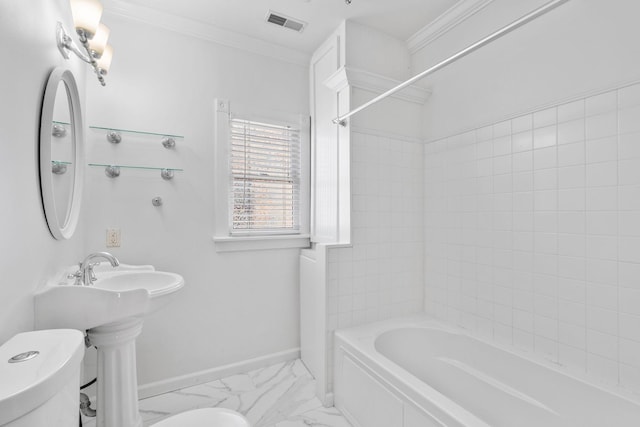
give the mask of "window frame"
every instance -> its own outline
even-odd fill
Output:
[[[272,128],[289,129],[298,134],[297,139],[298,146],[294,149],[299,158],[294,160],[293,156],[288,157],[286,161],[293,160],[298,162],[297,179],[291,175],[287,177],[273,177],[267,180],[273,184],[278,181],[284,184],[291,182],[292,188],[292,193],[296,196],[298,200],[292,203],[293,216],[291,216],[292,222],[292,228],[236,228],[236,220],[235,213],[236,205],[235,201],[237,196],[234,190],[234,183],[237,179],[242,180],[242,174],[236,174],[231,165],[229,176],[230,181],[229,192],[229,225],[230,235],[234,236],[257,236],[280,235],[295,235],[300,234],[301,205],[301,176],[303,172],[302,157],[301,149],[302,145],[299,126],[292,123],[286,124],[276,123],[272,120],[268,123],[262,121],[250,120],[244,117],[235,117],[231,114],[230,121],[232,127],[234,121],[242,127],[243,122],[263,129]],[[234,147],[233,140],[233,133],[231,130],[228,141],[232,152]],[[252,179],[244,173],[244,182],[251,182],[255,181],[259,183],[259,179]],[[237,159],[230,153],[229,158],[230,163]],[[294,171],[294,167],[289,167],[288,172]]]
[[[246,110],[231,111],[229,100],[216,99],[214,118],[215,133],[214,144],[214,171],[213,175],[214,185],[214,233],[213,238],[217,251],[231,251],[300,248],[310,247],[309,219],[310,213],[310,120],[308,116],[278,112],[256,113]],[[233,231],[232,226],[231,182],[232,178],[230,150],[230,141],[231,135],[230,122],[232,118],[282,126],[291,126],[300,130],[300,172],[299,231],[278,230],[252,231],[248,233]]]

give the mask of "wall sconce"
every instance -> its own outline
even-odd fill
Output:
[[[76,32],[84,48],[84,52],[79,49],[63,27],[62,23],[58,22],[57,29],[57,44],[60,51],[64,58],[69,59],[70,55],[69,52],[72,52],[82,60],[87,63],[91,64],[102,86],[106,85],[104,77],[109,70],[113,54],[113,48],[107,42],[110,32],[109,28],[100,22],[103,9],[101,3],[97,0],[70,0],[70,3]]]

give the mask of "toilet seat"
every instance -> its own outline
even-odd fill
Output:
[[[170,417],[152,425],[152,427],[252,427],[245,417],[237,412],[226,408],[204,408],[184,412]]]

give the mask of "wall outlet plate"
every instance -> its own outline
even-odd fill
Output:
[[[106,232],[106,246],[109,247],[120,247],[121,245],[121,232],[119,228],[108,228]]]

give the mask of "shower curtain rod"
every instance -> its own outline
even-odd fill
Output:
[[[491,34],[444,60],[378,96],[366,103],[343,115],[333,119],[333,123],[346,127],[346,119],[376,103],[401,90],[419,80],[443,68],[465,56],[518,28],[570,0],[552,0],[539,8],[525,15],[513,22]]]

